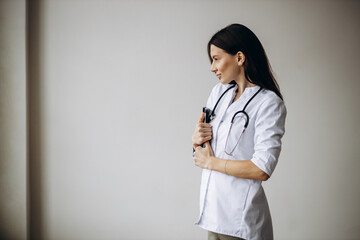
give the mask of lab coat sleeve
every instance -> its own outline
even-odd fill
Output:
[[[254,153],[251,161],[258,167],[263,171],[270,177],[272,174],[277,164],[281,149],[281,139],[285,132],[285,120],[287,113],[284,103],[279,97],[267,99],[262,103],[257,113],[257,116],[255,120],[254,149]]]

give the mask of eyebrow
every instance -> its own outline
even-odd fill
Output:
[[[218,55],[213,55],[212,58],[213,58],[217,56],[218,58]]]

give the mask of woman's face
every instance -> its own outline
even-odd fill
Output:
[[[213,61],[211,65],[211,72],[214,72],[216,75],[220,80],[222,84],[227,84],[231,82],[232,80],[236,80],[238,77],[240,73],[240,69],[238,64],[237,55],[233,55],[229,54],[222,49],[215,46],[215,45],[211,44],[210,47],[210,55]]]

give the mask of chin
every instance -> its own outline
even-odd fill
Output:
[[[220,79],[220,82],[224,85],[228,84],[233,80],[226,80]]]

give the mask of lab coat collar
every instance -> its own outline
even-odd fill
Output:
[[[242,95],[252,93],[257,91],[257,90],[261,87],[257,85],[253,87],[246,87]],[[236,84],[235,88],[234,86],[234,90],[235,92],[238,88],[238,85]]]
[[[245,88],[244,92],[243,93],[240,97],[241,98],[237,99],[234,103],[229,103],[229,110],[238,109],[238,110],[242,110],[243,109],[245,105],[250,99],[260,88],[260,86],[255,86],[253,87],[249,87]],[[234,90],[234,95],[237,88],[237,85]]]
[[[215,122],[214,120],[214,125],[216,125],[221,121],[226,110],[229,106],[231,104],[232,100],[233,99],[237,89],[238,89],[238,85],[236,84],[234,88],[232,89],[224,96],[220,107],[218,113],[216,113]],[[246,87],[244,91],[240,98],[243,99],[249,99],[252,93],[254,93],[261,87],[257,85],[253,87]],[[229,86],[232,86],[230,84],[226,84],[224,89],[226,90]],[[236,101],[239,102],[241,101]]]
[[[215,111],[216,116],[214,120],[214,125],[217,125],[222,119],[225,112],[233,98],[235,93],[235,89],[237,88],[237,84],[234,88],[229,90],[223,97],[223,98],[220,103],[222,105],[218,106],[219,109],[217,113]],[[223,92],[230,86],[232,85],[228,84],[223,86],[226,86],[222,92]],[[216,97],[219,98],[222,93],[220,93],[219,96]]]

